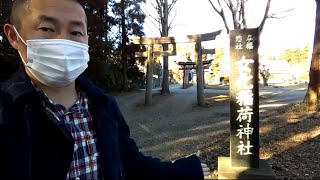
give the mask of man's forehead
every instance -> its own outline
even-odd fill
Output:
[[[30,4],[29,5],[29,9],[32,11],[39,11],[43,13],[45,12],[52,13],[59,13],[70,14],[74,14],[80,18],[86,18],[86,15],[84,10],[80,3],[75,0],[32,0]]]
[[[43,21],[55,19],[57,20],[70,21],[74,24],[76,23],[80,24],[80,22],[84,23],[86,26],[87,20],[86,15],[84,10],[80,4],[77,1],[73,0],[32,0],[28,7],[31,12],[33,19],[37,20],[38,21]]]

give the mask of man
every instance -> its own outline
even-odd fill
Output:
[[[11,45],[19,52],[23,66],[7,81],[1,84],[0,89],[0,179],[44,179],[58,180],[63,179],[103,179],[107,180],[132,179],[164,179],[202,179],[210,173],[206,164],[201,164],[198,157],[194,155],[173,162],[162,162],[158,159],[147,157],[140,153],[135,143],[130,137],[129,129],[120,111],[114,98],[105,94],[90,82],[78,76],[86,69],[89,60],[87,26],[85,11],[79,3],[75,0],[15,0],[9,24],[4,24],[4,31]]]

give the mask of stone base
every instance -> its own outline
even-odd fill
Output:
[[[231,161],[230,157],[218,157],[218,179],[276,179],[276,176],[269,164],[268,164],[266,160],[259,160],[259,168],[238,167],[231,167]]]

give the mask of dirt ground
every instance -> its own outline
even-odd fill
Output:
[[[136,142],[140,149],[145,155],[157,157],[163,160],[174,160],[181,157],[187,156],[199,150],[202,152],[200,159],[208,165],[212,171],[212,179],[217,178],[217,160],[219,156],[229,156],[229,110],[225,110],[229,102],[227,95],[219,93],[214,93],[205,90],[206,101],[210,102],[208,107],[198,107],[196,104],[197,100],[194,86],[187,89],[181,89],[179,85],[175,85],[170,88],[171,92],[169,95],[160,95],[158,90],[154,90],[152,106],[144,106],[144,91],[140,90],[132,92],[115,95],[124,116],[131,130],[131,136]],[[320,177],[320,152],[318,148],[320,141],[320,113],[309,113],[304,110],[304,105],[298,104],[274,109],[260,115],[260,159],[266,159],[276,174],[278,179],[311,179],[316,177]]]

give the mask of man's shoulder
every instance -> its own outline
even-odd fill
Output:
[[[4,105],[4,102],[7,102],[9,100],[10,96],[7,91],[5,91],[6,84],[3,82],[1,82],[0,85],[0,109],[3,103]]]
[[[1,108],[1,107],[10,102],[11,96],[5,89],[7,85],[4,83],[0,83],[0,110]]]

